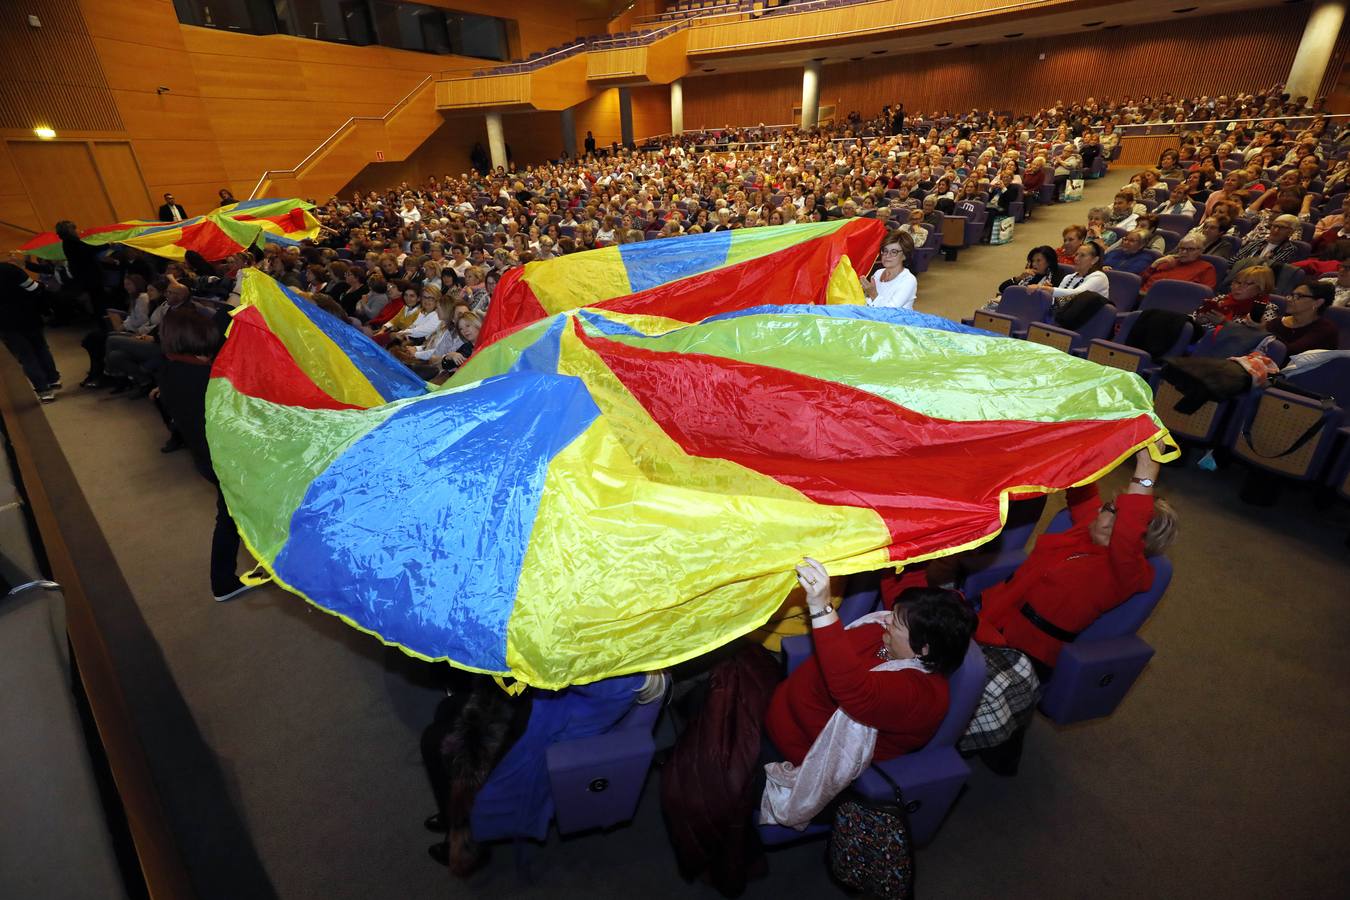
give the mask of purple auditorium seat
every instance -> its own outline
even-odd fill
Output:
[[[1215,268],[1217,284],[1223,284],[1229,269],[1229,262],[1221,256],[1205,254],[1200,257],[1209,263]]]
[[[560,835],[610,827],[631,820],[635,813],[655,749],[652,734],[664,703],[656,701],[642,705],[635,705],[612,730],[602,735],[558,742],[547,749],[548,770],[555,811],[555,821]]]
[[[1154,581],[1147,590],[1134,595],[1100,617],[1061,650],[1053,674],[1046,684],[1039,706],[1042,712],[1058,724],[1065,725],[1107,716],[1115,710],[1154,654],[1153,648],[1135,633],[1152,612],[1165,593],[1172,577],[1172,565],[1165,556],[1149,558],[1154,571]]]
[[[1186,315],[1193,313],[1204,301],[1214,297],[1213,289],[1195,283],[1172,280],[1163,280],[1154,282],[1147,294],[1143,298],[1139,307],[1140,311],[1155,309],[1167,310]]]
[[[1338,327],[1339,338],[1338,348],[1343,350],[1350,349],[1350,308],[1342,307],[1334,307],[1327,310],[1325,314],[1326,318]]]
[[[1169,253],[1174,249],[1181,239],[1181,235],[1177,232],[1161,227],[1157,229],[1156,234],[1164,239],[1164,252]]]
[[[1315,481],[1319,479],[1335,444],[1336,431],[1345,421],[1345,409],[1350,406],[1350,359],[1337,359],[1303,373],[1289,369],[1284,375],[1291,387],[1308,392],[1311,396],[1275,388],[1251,392],[1243,397],[1228,426],[1225,441],[1235,457],[1254,470],[1298,481]],[[1268,503],[1258,490],[1252,502]]]
[[[1077,356],[1086,355],[1088,345],[1094,340],[1110,338],[1116,326],[1118,313],[1114,305],[1107,303],[1076,331],[1059,326],[1053,323],[1033,323],[1028,327],[1027,340],[1054,347],[1066,353]]]
[[[937,256],[940,251],[940,233],[938,229],[932,227],[928,232],[925,243],[915,250],[914,258],[908,263],[908,268],[916,274],[926,272],[932,259]]]
[[[949,679],[949,709],[935,736],[922,749],[876,764],[902,789],[912,837],[916,846],[923,846],[931,841],[970,775],[970,768],[954,747],[965,731],[988,679],[983,651],[972,640],[962,665]],[[854,787],[864,796],[879,800],[893,799],[893,790],[881,776],[869,768],[855,783]]]
[[[1109,299],[1119,312],[1128,312],[1134,310],[1138,304],[1139,289],[1142,281],[1139,275],[1121,270],[1110,270],[1105,273],[1109,283]]]
[[[1052,304],[1052,298],[1050,292],[1013,285],[1003,290],[997,311],[977,310],[972,320],[974,326],[1012,337],[1024,338],[1031,323],[1047,321]]]
[[[1154,581],[1147,590],[1134,595],[1100,617],[1061,650],[1053,676],[1046,683],[1040,706],[1042,712],[1058,724],[1068,724],[1109,715],[1119,704],[1154,653],[1153,649],[1135,634],[1157,605],[1170,583],[1172,572],[1171,561],[1162,555],[1148,559],[1154,570]],[[989,571],[978,583],[967,586],[966,595],[973,602],[978,602],[980,592],[1012,575],[1016,566],[1003,566]],[[1045,533],[1061,533],[1072,525],[1067,509],[1056,513]]]
[[[965,217],[965,246],[972,246],[980,243],[982,237],[987,216],[986,203],[978,201],[962,201],[956,205],[956,214]]]
[[[949,708],[935,735],[924,747],[903,756],[875,764],[902,788],[912,839],[917,846],[929,843],[970,775],[970,769],[954,747],[965,731],[987,681],[987,670],[983,652],[972,640],[962,665],[949,679]],[[810,825],[802,832],[776,825],[759,825],[760,838],[768,845],[781,844],[829,832],[828,825]],[[865,797],[886,800],[893,799],[894,792],[886,780],[869,768],[852,786]],[[784,640],[789,673],[809,655],[809,636]]]
[[[1159,214],[1159,228],[1180,235],[1184,235],[1194,227],[1195,217],[1181,214]]]

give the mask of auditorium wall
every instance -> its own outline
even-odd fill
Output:
[[[426,76],[446,69],[481,66],[483,61],[376,47],[357,47],[279,35],[256,36],[179,24],[172,0],[25,0],[24,4],[0,4],[0,190],[0,243],[12,248],[28,238],[24,229],[50,229],[49,199],[65,192],[59,181],[43,180],[77,157],[103,188],[70,213],[88,222],[139,194],[147,198],[133,215],[152,219],[163,192],[171,190],[191,214],[212,208],[221,186],[245,198],[264,170],[295,165],[351,116],[381,116]],[[513,0],[509,7],[487,0],[433,0],[437,5],[518,18],[516,51],[525,54],[565,42],[576,34],[575,7],[546,0]],[[47,124],[58,132],[58,140],[36,144],[32,128]],[[42,149],[73,141],[84,150]],[[129,189],[121,184],[131,174],[140,180]],[[42,155],[50,155],[53,165],[36,164]],[[42,27],[30,26],[28,15],[37,15]]]
[[[1196,18],[1168,26],[1136,26],[1055,37],[1000,42],[974,49],[962,48],[825,65],[821,80],[821,105],[837,104],[841,115],[853,109],[866,115],[879,111],[882,105],[899,99],[911,111],[994,109],[1032,112],[1056,100],[1152,95],[1167,92],[1182,96],[1260,89],[1282,81],[1288,74],[1311,5],[1259,8],[1233,15]],[[685,78],[685,128],[790,123],[801,96],[800,68],[747,72],[729,72]]]

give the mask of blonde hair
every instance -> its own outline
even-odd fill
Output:
[[[1165,552],[1175,539],[1179,523],[1176,511],[1166,499],[1155,497],[1153,514],[1146,531],[1144,539],[1144,552],[1147,557],[1159,556]]]
[[[1240,274],[1258,283],[1259,288],[1263,294],[1269,294],[1275,284],[1275,276],[1273,271],[1270,267],[1262,265],[1255,265],[1243,269]]]

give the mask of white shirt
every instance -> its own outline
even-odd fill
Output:
[[[1097,293],[1108,298],[1110,282],[1105,272],[1099,270],[1091,272],[1085,276],[1072,272],[1063,278],[1059,286],[1053,289],[1052,295],[1057,298],[1070,296],[1079,292],[1088,291]]]
[[[440,327],[441,321],[437,310],[433,308],[430,312],[420,311],[415,321],[404,333],[409,338],[425,338],[430,336]]]
[[[881,280],[885,269],[880,269],[870,278],[876,290],[876,296],[867,300],[867,306],[906,309],[912,309],[917,296],[917,278],[907,269],[902,270],[897,277],[889,281]]]
[[[411,225],[420,222],[422,217],[420,211],[415,208],[410,209],[406,208],[401,208],[397,213],[405,225]]]

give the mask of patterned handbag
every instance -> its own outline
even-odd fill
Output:
[[[913,868],[912,846],[903,797],[900,787],[879,767],[871,767],[894,789],[894,799],[882,801],[854,796],[841,802],[836,810],[829,848],[829,860],[832,873],[843,884],[881,900],[907,900],[913,896]]]

